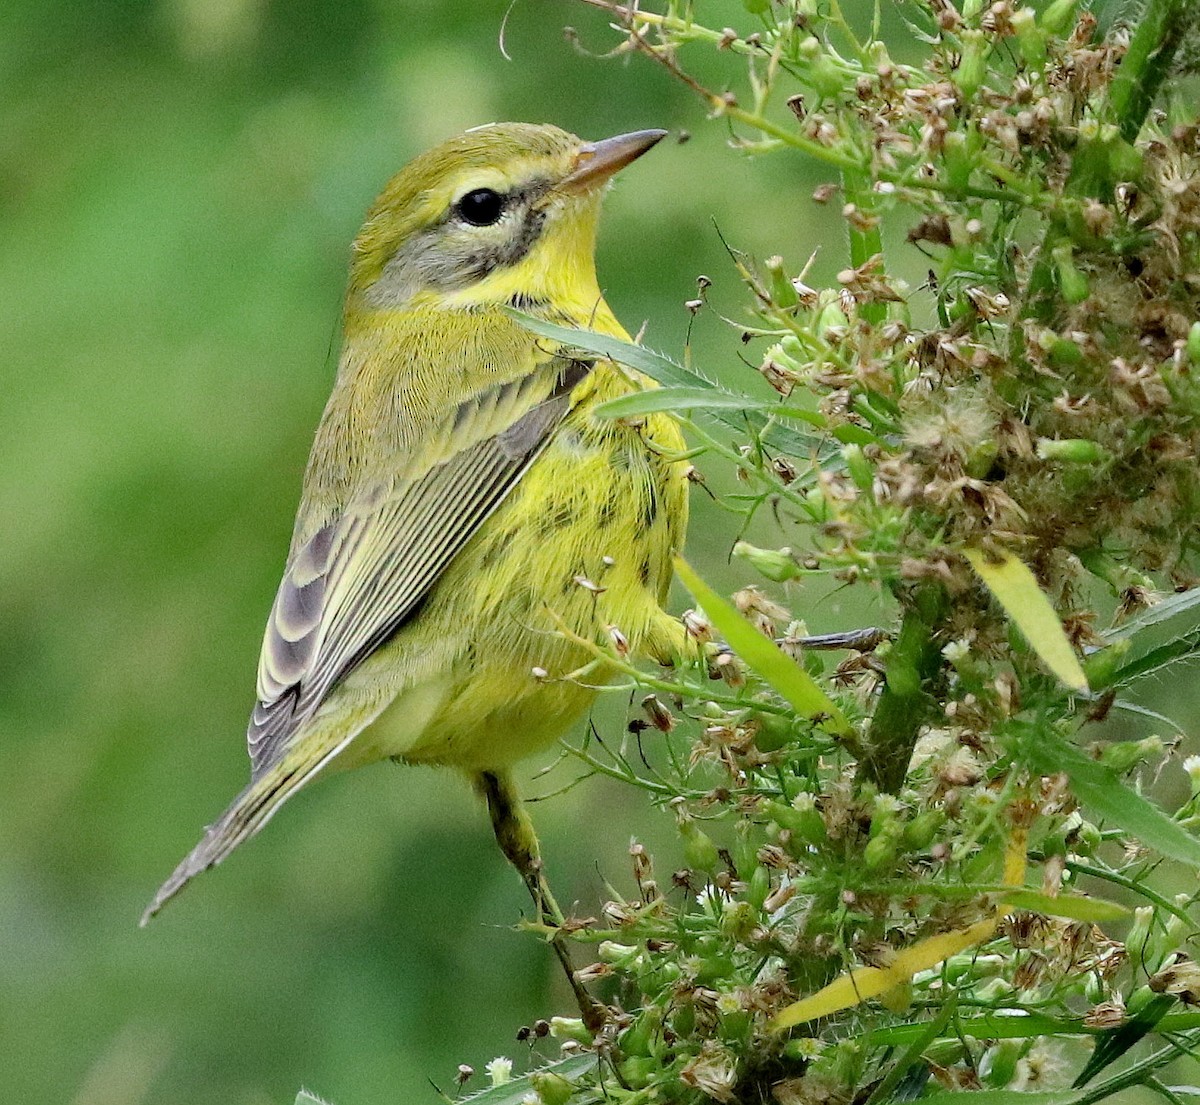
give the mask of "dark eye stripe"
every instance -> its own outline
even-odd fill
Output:
[[[531,251],[543,232],[548,213],[536,203],[553,187],[549,180],[529,183],[505,197],[504,210],[507,217],[489,225],[474,225],[462,218],[458,209],[462,198],[447,208],[438,222],[406,241],[389,261],[370,294],[372,301],[382,306],[402,303],[422,290],[459,291],[478,283],[499,270],[519,264]]]
[[[463,284],[479,281],[501,268],[514,266],[527,256],[540,236],[545,222],[545,212],[539,209],[525,208],[521,213],[521,221],[514,234],[503,241],[482,243],[465,258],[466,263],[460,273]]]

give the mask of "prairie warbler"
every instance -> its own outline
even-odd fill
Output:
[[[548,924],[563,920],[541,876],[536,837],[511,783],[510,765],[553,741],[590,703],[595,692],[565,676],[594,658],[582,641],[624,641],[633,652],[668,664],[683,647],[682,629],[661,608],[688,514],[683,443],[671,418],[653,414],[635,423],[594,419],[597,403],[648,383],[608,361],[590,359],[534,336],[506,311],[508,307],[559,323],[627,337],[600,294],[593,259],[600,200],[610,176],[653,146],[665,132],[644,130],[589,144],[551,125],[499,124],[473,129],[418,157],[387,184],[353,243],[339,368],[308,465],[286,568],[267,624],[248,735],[252,779],[158,891],[143,923],[192,879],[260,830],[289,797],[320,775],[386,758],[454,767],[468,773],[487,802],[497,840],[530,889]]]

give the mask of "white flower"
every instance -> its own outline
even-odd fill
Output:
[[[1185,758],[1182,764],[1183,768],[1188,775],[1193,788],[1200,788],[1200,755],[1193,755]]]
[[[511,1081],[512,1073],[512,1061],[506,1057],[500,1056],[494,1058],[486,1064],[486,1071],[493,1086],[501,1086]]]

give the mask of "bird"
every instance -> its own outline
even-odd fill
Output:
[[[669,666],[688,653],[682,622],[664,612],[674,558],[683,547],[688,511],[686,444],[669,413],[606,421],[594,413],[604,401],[654,384],[635,370],[533,334],[521,315],[630,340],[600,293],[594,258],[601,200],[614,174],[658,144],[666,131],[644,129],[589,143],[553,125],[497,123],[471,129],[417,156],[385,185],[352,244],[336,380],[314,438],[283,576],[267,621],[247,737],[251,779],[164,883],[144,912],[143,925],[193,879],[261,830],[287,800],[319,777],[383,760],[450,767],[467,775],[486,804],[496,840],[525,883],[547,925],[562,926],[562,916],[542,873],[538,840],[513,781],[513,764],[554,742],[584,713],[610,672],[595,663],[599,645]],[[586,1014],[596,1016],[557,935],[552,940]],[[569,677],[591,663],[587,680]]]

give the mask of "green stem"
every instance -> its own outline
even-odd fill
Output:
[[[851,266],[858,269],[877,255],[882,259],[883,248],[871,178],[868,173],[858,166],[842,168],[843,192],[848,202],[854,205],[864,218],[872,224],[862,230],[848,221]],[[873,325],[878,325],[886,320],[887,308],[884,303],[869,303],[861,305],[860,312],[862,318]]]
[[[1167,74],[1193,14],[1191,7],[1193,0],[1148,0],[1128,50],[1109,88],[1107,99],[1100,109],[1100,116],[1117,126],[1122,141],[1132,144],[1141,130],[1152,103]],[[1054,248],[1068,237],[1068,230],[1060,213],[1052,219],[1029,280],[1022,316],[1050,322],[1058,305],[1053,256]],[[1068,196],[1108,198],[1115,179],[1111,161],[1112,141],[1105,143],[1098,137],[1084,144],[1076,151],[1065,192]],[[1014,327],[1014,344],[1020,330]]]
[[[929,716],[934,700],[927,687],[941,665],[941,649],[935,634],[944,617],[948,597],[941,587],[931,586],[916,591],[909,599],[898,636],[887,656],[885,667],[886,685],[871,720],[858,773],[859,782],[872,782],[881,792],[896,793],[903,784],[921,727]]]
[[[1119,126],[1121,135],[1128,142],[1132,142],[1137,136],[1153,101],[1169,71],[1172,60],[1184,37],[1193,0],[1150,0],[1143,10],[1135,32],[1111,86],[1108,99],[1108,116]]]

